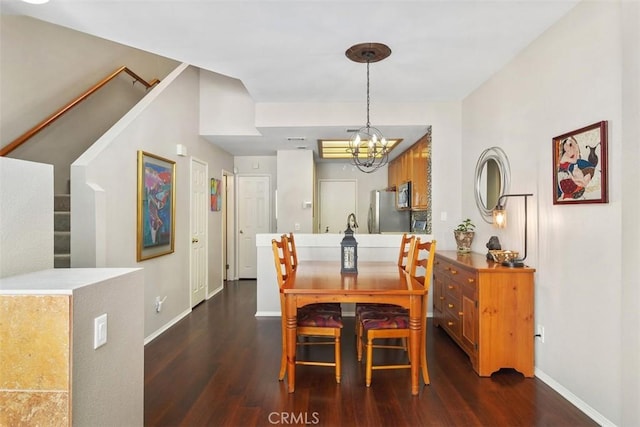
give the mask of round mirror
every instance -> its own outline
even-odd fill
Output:
[[[478,160],[475,172],[475,194],[476,204],[480,212],[483,219],[488,223],[492,223],[492,210],[496,205],[500,196],[508,193],[510,182],[510,168],[507,156],[501,148],[497,147],[492,147],[483,151]]]

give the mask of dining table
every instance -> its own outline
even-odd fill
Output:
[[[286,337],[287,367],[287,378],[288,392],[292,394],[295,390],[296,351],[297,331],[297,310],[306,305],[316,303],[386,303],[398,305],[408,309],[410,334],[409,346],[411,369],[411,393],[416,396],[419,392],[420,351],[424,345],[422,341],[422,298],[427,292],[423,286],[395,262],[382,262],[358,261],[357,273],[342,274],[340,261],[317,261],[302,261],[280,290],[284,295],[286,323]]]

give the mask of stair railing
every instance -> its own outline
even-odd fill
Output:
[[[134,78],[134,85],[136,81],[141,83],[148,89],[160,82],[157,78],[147,82],[135,73],[125,66],[122,66],[86,91],[81,95],[38,124],[10,143],[5,146],[0,148],[0,156],[5,156],[17,148],[51,124],[67,112],[101,88],[121,73],[124,72]]]

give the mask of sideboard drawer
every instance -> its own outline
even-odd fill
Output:
[[[449,333],[455,336],[460,336],[461,332],[461,326],[462,326],[460,317],[451,313],[451,312],[446,309],[443,316],[443,320],[442,326],[449,331]]]

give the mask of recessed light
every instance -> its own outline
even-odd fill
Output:
[[[48,3],[49,0],[21,0],[24,2],[32,4],[43,4]]]

